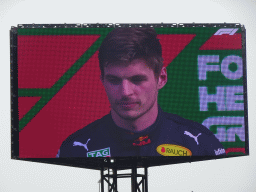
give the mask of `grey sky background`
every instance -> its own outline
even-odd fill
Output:
[[[250,156],[223,159],[163,166],[149,168],[149,191],[202,192],[208,191],[209,192],[254,192],[256,188],[256,156],[255,152],[256,144],[256,118],[254,117],[256,110],[256,93],[255,89],[256,57],[255,50],[256,52],[256,0],[186,0],[176,1],[160,0],[156,1],[148,0],[132,0],[126,1],[110,0],[106,1],[100,0],[96,1],[76,0],[71,1],[63,0],[46,0],[42,1],[36,0],[0,0],[0,32],[1,68],[0,72],[1,84],[0,119],[0,192],[14,192],[18,191],[37,192],[45,191],[54,192],[62,191],[81,192],[88,192],[99,191],[99,187],[100,171],[46,164],[21,161],[11,160],[10,145],[10,62],[9,31],[12,26],[17,26],[17,24],[66,23],[176,23],[240,23],[245,25],[247,42],[247,68],[248,90],[249,134]],[[130,179],[122,179],[118,181],[118,190],[121,192],[131,192]]]

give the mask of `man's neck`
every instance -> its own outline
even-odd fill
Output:
[[[112,109],[111,110],[111,114],[112,118],[116,125],[124,129],[134,132],[142,131],[152,125],[156,121],[158,114],[158,105],[156,101],[152,108],[139,118],[132,120],[128,120],[121,117]]]

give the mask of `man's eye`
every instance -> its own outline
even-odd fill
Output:
[[[141,83],[146,79],[139,78],[135,78],[131,80],[133,81],[132,82],[137,84]]]

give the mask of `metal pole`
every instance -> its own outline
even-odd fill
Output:
[[[110,191],[110,184],[108,182],[108,192]],[[110,174],[110,168],[108,166],[108,175],[111,175]],[[110,183],[111,178],[108,176],[108,180]]]
[[[101,170],[101,192],[104,192],[104,167],[102,167]]]
[[[145,176],[146,175],[142,176],[142,192],[145,192]]]
[[[115,166],[113,169],[113,180],[114,188],[114,192],[117,192],[117,170]]]
[[[131,188],[132,190],[130,191],[135,192],[137,191],[137,168],[135,163],[132,168],[131,181],[131,186],[132,184]]]
[[[148,192],[148,172],[147,167],[144,167],[145,181],[145,192]]]

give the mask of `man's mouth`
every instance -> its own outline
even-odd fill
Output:
[[[135,106],[139,103],[137,102],[127,102],[123,101],[125,102],[118,102],[118,105],[122,108],[127,110],[128,109],[133,109],[135,107],[137,107]]]

